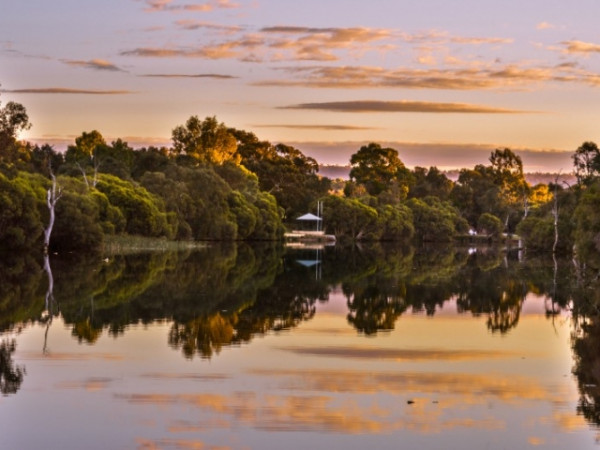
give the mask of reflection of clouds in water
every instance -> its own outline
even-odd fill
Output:
[[[89,392],[99,391],[107,388],[109,384],[115,380],[111,378],[97,377],[92,377],[82,381],[66,381],[55,384],[56,388],[61,389],[81,389],[85,390]]]
[[[165,450],[169,449],[176,450],[227,450],[231,448],[227,446],[207,446],[204,442],[197,440],[187,440],[165,439],[152,440],[139,438],[136,441],[138,450]]]
[[[28,360],[47,360],[70,361],[93,360],[120,361],[125,359],[124,355],[115,353],[95,353],[61,352],[50,352],[44,353],[28,352],[24,352],[21,359]]]
[[[406,394],[423,393],[450,396],[444,400],[450,404],[483,404],[491,398],[509,402],[518,402],[523,400],[540,401],[548,401],[559,404],[565,395],[555,388],[546,388],[532,378],[515,376],[461,374],[405,372],[401,373],[323,370],[295,371],[257,369],[249,372],[256,375],[281,378],[283,387],[294,391],[303,390],[361,394],[383,392],[391,394]]]
[[[226,380],[231,378],[231,376],[224,374],[205,374],[183,373],[147,373],[140,376],[144,378],[159,379],[165,380],[166,379],[178,379],[204,381],[213,381]]]
[[[508,358],[517,356],[516,353],[507,351],[457,350],[429,349],[392,349],[361,347],[313,347],[290,346],[288,347],[280,347],[277,349],[297,354],[328,357],[368,359],[386,359],[398,361],[426,361],[431,360],[458,361],[488,359]],[[523,355],[520,352],[518,356]]]
[[[460,428],[465,429],[475,429],[496,430],[505,428],[504,421],[491,416],[471,417],[456,417],[457,413],[465,409],[465,404],[482,403],[467,400],[464,393],[437,402],[425,397],[415,398],[411,404],[396,401],[383,405],[375,401],[363,405],[355,399],[341,399],[331,395],[260,395],[250,392],[238,392],[230,395],[204,394],[144,394],[116,395],[117,398],[133,404],[166,407],[185,406],[186,410],[191,406],[220,417],[214,419],[202,420],[197,423],[187,421],[175,420],[168,429],[173,433],[205,431],[210,423],[212,429],[221,428],[230,429],[241,424],[265,431],[324,432],[355,434],[377,434],[390,432],[396,430],[409,430],[425,434]]]

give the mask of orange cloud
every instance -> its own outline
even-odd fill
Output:
[[[537,30],[541,30],[552,29],[556,28],[556,26],[550,23],[543,21],[545,22],[538,23],[536,27]]]
[[[65,64],[77,67],[90,68],[90,69],[108,71],[119,71],[124,72],[124,70],[113,64],[108,61],[100,59],[93,59],[88,61],[78,60],[60,60]]]
[[[56,387],[60,389],[82,389],[91,392],[99,391],[107,388],[110,383],[115,380],[110,378],[100,377],[93,377],[83,381],[63,382],[57,384]]]
[[[226,34],[231,34],[243,31],[243,27],[237,26],[229,26],[223,25],[207,22],[192,20],[179,20],[174,23],[180,28],[193,31],[194,30],[205,29],[218,31],[222,32]]]
[[[241,7],[239,3],[235,3],[230,0],[212,0],[205,3],[187,4],[173,4],[173,0],[146,0],[147,7],[145,10],[149,12],[167,11],[182,12],[180,11],[199,12],[209,12],[218,9],[232,9]]]
[[[51,88],[36,88],[14,89],[2,89],[0,92],[23,94],[73,94],[96,95],[120,95],[137,93],[136,91],[120,90],[105,90],[83,89],[63,88],[53,87]]]
[[[288,67],[277,69],[286,73],[285,79],[267,80],[252,83],[256,86],[289,86],[315,88],[336,88],[347,89],[380,88],[431,89],[469,90],[520,88],[534,84],[556,82],[581,83],[600,87],[600,74],[577,68],[570,64],[561,64],[553,67],[522,67],[515,65],[508,65],[500,67],[458,67],[450,69],[413,69],[409,68],[389,69],[366,66],[316,66]]]
[[[514,357],[515,355],[508,352],[492,351],[466,350],[416,349],[383,349],[352,347],[286,347],[280,349],[282,350],[298,354],[306,354],[315,356],[334,357],[365,359],[389,359],[397,361],[416,361],[431,360],[460,361],[503,358]]]
[[[586,42],[575,40],[570,41],[565,41],[560,43],[566,47],[563,51],[568,54],[577,54],[581,53],[585,54],[596,53],[600,53],[600,44]]]
[[[290,129],[313,130],[346,131],[371,130],[379,129],[380,128],[372,127],[350,126],[344,125],[325,125],[321,124],[317,125],[286,124],[256,124],[250,126],[260,128],[281,128]]]
[[[202,78],[223,79],[232,79],[239,78],[234,76],[222,74],[143,74],[137,76],[141,77],[160,78]]]
[[[344,101],[338,102],[306,103],[281,107],[281,109],[321,110],[335,112],[349,112],[354,113],[377,112],[400,112],[423,113],[474,113],[497,114],[506,114],[525,113],[528,111],[522,111],[460,103],[443,103],[411,101],[386,101],[364,100],[362,101]]]

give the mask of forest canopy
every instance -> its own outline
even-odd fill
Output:
[[[448,241],[478,237],[483,242],[499,242],[517,233],[531,251],[600,253],[600,151],[594,142],[585,142],[573,152],[573,169],[577,182],[572,186],[558,182],[532,186],[526,181],[521,158],[508,147],[492,151],[488,164],[461,169],[454,181],[436,167],[407,169],[398,151],[373,142],[359,148],[350,158],[350,180],[332,180],[319,174],[319,163],[296,148],[259,139],[253,132],[228,127],[214,116],[201,119],[196,115],[172,129],[172,146],[133,148],[121,138],[108,143],[98,130],[83,131],[63,153],[48,145],[34,145],[18,138],[21,132],[31,127],[25,106],[12,102],[0,106],[0,247],[29,249],[39,246],[53,214],[56,220],[50,245],[53,251],[100,248],[106,235],[125,233],[174,240],[282,240],[286,230],[294,229],[297,216],[316,211],[317,202],[322,202],[324,231],[342,241]],[[49,198],[53,191],[55,196],[52,207]]]

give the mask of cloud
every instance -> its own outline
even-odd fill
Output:
[[[230,0],[213,0],[203,3],[173,4],[173,0],[146,0],[147,7],[144,11],[151,12],[167,11],[178,12],[208,12],[219,9],[231,9],[240,8],[241,5]]]
[[[336,357],[360,359],[370,359],[404,361],[426,361],[431,360],[454,361],[462,361],[488,359],[493,359],[513,357],[515,355],[507,352],[493,351],[465,350],[419,349],[383,349],[348,347],[287,347],[279,349],[301,355],[308,355],[328,357]]]
[[[581,83],[600,87],[600,74],[577,68],[571,65],[559,65],[548,67],[525,67],[513,64],[504,66],[492,65],[479,67],[457,66],[450,69],[439,68],[416,69],[404,67],[396,69],[387,69],[369,66],[340,66],[336,67],[319,65],[282,67],[275,70],[286,73],[284,79],[266,80],[251,83],[256,86],[355,89],[372,88],[435,89],[458,90],[473,90],[522,88],[534,84],[557,82]]]
[[[465,44],[472,45],[477,45],[490,44],[494,45],[503,44],[512,44],[515,40],[508,38],[500,38],[478,37],[467,37],[453,36],[455,37],[450,37],[449,41],[453,43]]]
[[[221,59],[242,58],[247,56],[249,52],[260,47],[264,44],[260,38],[248,36],[243,39],[238,40],[226,41],[218,44],[214,44],[192,48],[150,48],[144,47],[123,51],[119,54],[123,56],[131,56],[161,58],[173,58],[177,57],[184,58]]]
[[[239,78],[234,76],[222,74],[212,74],[207,74],[146,74],[138,75],[139,77],[160,78],[200,78],[221,79],[234,79]]]
[[[290,124],[256,124],[250,126],[260,128],[281,128],[290,129],[313,130],[345,131],[368,130],[375,130],[381,128],[371,127],[352,126],[344,125],[322,125],[324,124],[314,125]]]
[[[120,95],[137,93],[136,91],[122,90],[106,90],[84,89],[63,88],[55,87],[49,88],[37,88],[15,89],[2,89],[0,92],[8,93],[27,94],[73,94],[96,95]]]
[[[462,142],[434,142],[428,143],[389,141],[376,141],[384,147],[389,147],[397,149],[402,160],[408,167],[422,166],[423,167],[436,166],[440,169],[447,170],[466,168],[470,168],[477,164],[489,164],[489,156],[494,149],[507,147],[506,143],[491,143],[487,144]],[[333,164],[340,165],[349,164],[350,158],[359,148],[370,143],[365,141],[325,142],[321,141],[288,141],[287,144],[299,149],[305,154],[316,159],[321,164]],[[510,148],[522,158],[525,171],[530,172],[559,172],[568,173],[572,167],[572,158],[573,150],[559,150],[512,147]]]
[[[179,20],[174,23],[179,27],[179,28],[192,31],[201,29],[205,29],[218,31],[222,32],[226,34],[232,34],[243,31],[245,29],[240,26],[230,26],[224,25],[201,21],[191,20]]]
[[[93,392],[103,390],[107,388],[115,379],[103,377],[94,377],[81,381],[66,381],[55,384],[58,389],[78,389],[85,390],[89,392]]]
[[[310,368],[305,370],[267,369],[248,370],[243,379],[263,378],[272,387],[271,391],[197,392],[186,394],[152,392],[114,395],[117,400],[148,409],[169,407],[172,422],[168,429],[171,433],[203,432],[209,423],[216,429],[220,428],[228,430],[244,427],[262,431],[278,431],[356,434],[383,434],[403,430],[424,434],[440,433],[446,430],[502,430],[508,425],[503,416],[492,408],[481,416],[481,409],[497,404],[499,412],[508,405],[524,405],[528,407],[541,407],[563,405],[566,393],[564,389],[544,385],[532,377],[522,377],[511,374],[472,374],[440,372],[380,371],[343,370]],[[409,406],[405,399],[412,399]]]
[[[116,71],[125,72],[124,70],[113,64],[108,61],[100,59],[93,59],[88,61],[78,60],[61,60],[61,62],[71,66],[87,68],[96,70],[107,71]]]
[[[575,40],[565,41],[560,43],[565,47],[563,52],[569,54],[578,54],[582,53],[585,54],[596,53],[600,53],[600,44],[586,42]]]
[[[521,111],[484,106],[460,103],[444,103],[412,101],[388,101],[362,100],[360,101],[347,101],[315,103],[306,103],[281,107],[278,109],[321,110],[335,112],[361,113],[368,112],[400,112],[423,113],[474,113],[497,114],[507,114],[526,113],[529,111]]]
[[[550,23],[544,21],[542,22],[541,22],[536,25],[536,29],[539,30],[553,29],[557,27],[556,26]]]

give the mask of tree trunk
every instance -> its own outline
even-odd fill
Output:
[[[56,178],[51,170],[50,175],[52,179],[52,186],[48,189],[47,194],[47,205],[50,213],[49,222],[47,226],[44,230],[44,255],[48,255],[50,240],[51,235],[55,220],[55,206],[58,200],[62,194],[62,189],[57,186]]]

